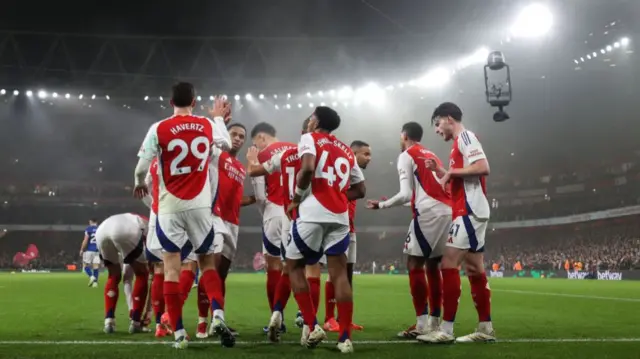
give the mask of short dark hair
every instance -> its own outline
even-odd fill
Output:
[[[263,133],[271,136],[274,137],[276,136],[276,129],[270,124],[265,122],[261,122],[261,123],[256,124],[253,128],[251,132],[251,138],[255,138],[258,134]]]
[[[455,104],[451,102],[445,102],[436,107],[432,115],[431,121],[432,125],[438,117],[446,117],[448,116],[454,119],[455,121],[460,122],[462,121],[462,110]]]
[[[369,147],[369,144],[363,141],[357,140],[355,140],[351,143],[350,148],[352,149],[356,149],[364,147]]]
[[[242,128],[245,132],[246,134],[246,127],[240,123],[232,123],[227,126],[227,130],[231,130],[231,128],[236,127]]]
[[[406,135],[409,140],[418,142],[422,140],[423,133],[423,129],[421,125],[419,123],[415,122],[409,122],[404,124],[402,128],[402,132]]]
[[[180,82],[172,86],[172,95],[171,100],[174,106],[182,108],[191,106],[195,99],[195,89],[193,84],[185,82]]]
[[[326,131],[331,132],[335,131],[340,125],[341,119],[337,112],[329,107],[325,106],[319,106],[315,109],[314,113],[318,121],[318,128]]]

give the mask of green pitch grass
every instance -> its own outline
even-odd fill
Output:
[[[408,280],[405,276],[364,276],[355,276],[355,321],[365,327],[364,332],[354,332],[355,350],[354,357],[369,358],[582,358],[640,358],[640,282],[573,281],[558,279],[491,279],[494,327],[501,342],[493,344],[451,345],[434,346],[400,341],[394,335],[415,321],[409,293]],[[296,306],[292,297],[285,318],[289,331],[283,338],[287,343],[275,345],[266,343],[261,329],[269,319],[263,274],[231,274],[227,286],[227,320],[240,334],[236,348],[223,349],[216,340],[194,341],[187,351],[178,351],[166,345],[170,340],[156,340],[152,334],[128,335],[127,309],[122,290],[117,315],[117,333],[110,335],[103,334],[103,288],[88,288],[86,276],[79,274],[0,274],[0,358],[58,358],[62,359],[107,358],[210,358],[223,355],[225,359],[238,358],[326,358],[340,354],[334,351],[335,333],[327,343],[312,351],[299,347],[299,331],[293,324]],[[473,331],[477,318],[469,294],[468,282],[463,279],[463,291],[455,334],[463,335]],[[195,338],[196,310],[194,290],[185,308],[184,321],[191,336]],[[324,315],[322,307],[317,318],[322,319]]]

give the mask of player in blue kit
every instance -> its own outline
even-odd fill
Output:
[[[101,263],[96,240],[95,235],[97,228],[97,219],[89,219],[89,226],[85,229],[84,238],[80,250],[80,255],[83,261],[83,267],[85,272],[89,278],[89,287],[98,287],[98,279],[100,263]]]

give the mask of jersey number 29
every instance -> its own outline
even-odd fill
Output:
[[[167,150],[172,151],[178,148],[179,152],[170,164],[170,173],[172,176],[179,175],[188,174],[192,172],[192,167],[189,165],[180,167],[181,163],[186,159],[189,153],[193,156],[201,161],[196,170],[201,172],[205,168],[209,158],[210,148],[209,140],[204,136],[195,137],[188,145],[185,140],[178,138],[173,139],[168,143]],[[204,145],[204,151],[199,150],[200,145]]]
[[[334,161],[333,166],[327,163],[329,153],[326,151],[322,151],[315,173],[315,178],[322,178],[327,180],[329,186],[333,187],[337,179],[339,179],[339,189],[343,190],[349,182],[350,170],[349,161],[343,157],[337,157]]]

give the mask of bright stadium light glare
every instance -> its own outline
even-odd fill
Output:
[[[601,49],[600,51],[603,55],[604,53],[605,55],[606,51],[605,49]]]
[[[299,103],[298,106],[298,108],[302,108],[302,104]]]
[[[575,59],[574,58],[574,62],[577,64],[579,64],[579,61]]]
[[[159,100],[162,101],[163,101],[163,96],[159,96]]]
[[[237,93],[234,97],[235,100],[238,101],[240,100],[240,95],[238,94]]]
[[[588,54],[586,55],[587,59],[589,59],[590,61],[591,57],[589,54]]]
[[[610,52],[611,52],[613,48],[612,47],[611,45],[607,45],[606,48],[607,51]]]
[[[352,88],[348,86],[346,86],[344,87],[338,91],[338,97],[341,99],[348,99],[352,97],[354,92]]]
[[[214,101],[215,98],[212,94],[209,98],[210,101]]]
[[[47,98],[48,96],[48,95],[44,90],[40,90],[39,92],[38,90],[38,98],[43,99]]]
[[[519,13],[510,30],[512,35],[516,37],[533,38],[543,36],[549,32],[553,24],[553,16],[550,10],[546,6],[536,3],[527,6]]]
[[[53,98],[57,98],[58,97],[58,93],[56,92],[55,91],[52,95]]]
[[[1,89],[0,91],[0,95],[5,95],[6,94],[6,90],[5,89]]]
[[[93,100],[95,100],[96,96],[94,93],[91,98]]]
[[[148,101],[149,100],[149,96],[145,96],[144,99],[144,101]]]
[[[248,92],[245,96],[245,98],[247,101],[251,101],[252,99],[252,95],[249,93]]]
[[[323,91],[319,91],[318,94],[320,97],[323,97],[324,95]]]
[[[110,100],[110,96],[108,95],[107,95],[104,97],[108,100]]]
[[[615,42],[614,45],[615,48],[619,48],[620,46],[620,42]]]
[[[275,107],[276,110],[279,110],[279,105],[276,104]]]
[[[26,93],[27,97],[31,97],[33,96],[33,92],[31,90],[27,90]]]
[[[306,96],[309,98],[313,97],[312,96],[310,92],[307,92]]]
[[[312,108],[314,107],[314,104],[313,103],[309,103],[309,107]]]
[[[580,60],[582,62],[584,62],[585,61],[583,57],[581,57]]]
[[[276,94],[274,94],[273,97],[274,99],[278,99],[278,95]]]
[[[14,96],[18,96],[19,95],[19,91],[18,90],[14,90],[13,93]]]
[[[383,104],[385,97],[385,93],[383,89],[378,85],[374,83],[370,83],[360,88],[356,91],[355,102],[357,104],[364,102],[374,105],[379,105]]]
[[[332,106],[335,107],[339,104],[335,101],[333,103],[332,101]]]
[[[333,97],[335,96],[336,92],[334,89],[331,89],[329,92],[330,96]]]
[[[326,106],[326,103],[325,102],[321,102],[320,105],[321,106]]]
[[[426,88],[439,88],[447,84],[450,80],[451,76],[449,71],[444,68],[440,67],[432,70],[427,73],[422,77],[418,81],[418,86]]]
[[[196,99],[198,102],[202,101],[202,97],[201,96],[197,96]]]
[[[490,51],[486,46],[482,46],[469,56],[464,57],[457,62],[457,69],[463,69],[469,66],[476,64],[482,64],[486,62]]]
[[[592,57],[596,58],[597,57],[597,53],[595,52],[593,52],[592,55]]]
[[[393,91],[394,90],[394,86],[392,85],[387,85],[385,89],[389,91]]]
[[[80,100],[84,99],[83,98],[83,94],[80,94],[78,98]]]
[[[629,38],[625,37],[621,39],[620,42],[622,46],[626,46],[628,45],[630,41]]]
[[[65,94],[65,99],[68,99],[72,96],[68,93]]]
[[[291,98],[291,94],[289,92],[287,95],[287,99],[290,99]]]
[[[291,109],[291,105],[290,104],[286,104],[286,109]]]
[[[259,99],[262,100],[263,100],[265,96],[263,95],[265,94],[259,94]]]

